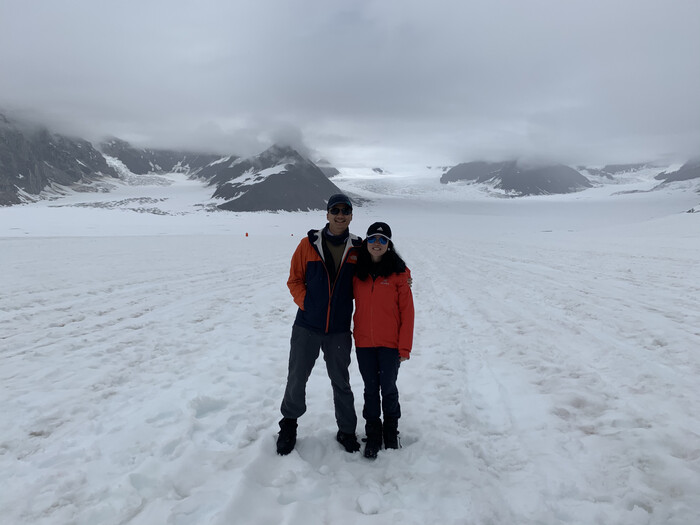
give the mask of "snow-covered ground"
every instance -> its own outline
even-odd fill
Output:
[[[652,188],[650,180],[603,186],[572,195],[510,199],[490,196],[473,184],[439,185],[437,172],[409,176],[396,173],[382,177],[346,172],[333,180],[345,191],[372,201],[356,208],[351,230],[361,235],[375,219],[391,224],[396,244],[412,269],[417,316],[414,352],[400,370],[402,450],[382,451],[375,462],[344,452],[336,442],[330,386],[320,359],[308,384],[308,413],[300,419],[298,447],[289,457],[276,456],[275,441],[295,307],[285,286],[291,254],[306,230],[324,225],[325,213],[231,213],[212,210],[211,189],[176,174],[114,183],[111,193],[70,193],[60,199],[0,209],[0,470],[3,480],[0,503],[3,524],[223,524],[449,524],[538,524],[694,525],[700,520],[700,214],[683,213],[700,202],[692,182],[651,192],[621,193]],[[350,370],[359,415],[362,409],[362,382],[354,361]]]

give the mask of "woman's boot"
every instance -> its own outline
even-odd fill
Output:
[[[366,441],[364,453],[364,457],[371,459],[375,459],[379,450],[382,448],[382,423],[381,419],[374,419],[372,420],[367,420],[365,427],[366,431]]]
[[[396,449],[400,448],[400,444],[398,436],[399,433],[398,428],[398,418],[385,417],[383,428],[383,434],[384,444],[387,449]]]

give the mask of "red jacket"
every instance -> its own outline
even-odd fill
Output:
[[[407,267],[405,272],[392,274],[388,277],[377,277],[375,281],[370,277],[363,281],[355,276],[353,280],[353,290],[355,299],[354,328],[353,333],[356,347],[382,347],[397,348],[401,357],[409,358],[412,347],[414,320],[414,308],[412,292],[408,282],[410,271]]]

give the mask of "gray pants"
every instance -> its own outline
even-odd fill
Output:
[[[281,407],[282,417],[297,419],[306,412],[306,385],[321,349],[332,386],[336,420],[340,431],[355,434],[357,419],[354,404],[354,399],[349,380],[349,368],[351,357],[351,332],[325,334],[316,332],[294,325],[292,331],[287,384]]]

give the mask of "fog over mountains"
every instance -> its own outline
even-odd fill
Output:
[[[97,191],[90,183],[108,178],[120,177],[119,170],[114,170],[114,161],[120,162],[130,173],[138,174],[182,172],[192,179],[198,179],[212,188],[211,196],[219,209],[231,211],[298,210],[323,209],[328,195],[341,191],[329,178],[340,174],[339,170],[324,158],[315,163],[289,146],[275,145],[255,156],[242,158],[234,154],[222,155],[198,152],[140,148],[118,138],[111,138],[94,145],[86,140],[53,133],[43,127],[16,122],[0,113],[0,205],[14,205],[46,197],[50,193],[67,187],[81,191]],[[479,184],[511,197],[571,193],[591,188],[597,181],[614,180],[619,175],[644,169],[658,169],[652,164],[645,163],[574,168],[560,164],[508,160],[501,162],[470,161],[445,169],[440,179],[443,184],[460,182]],[[665,166],[659,166],[656,178],[661,184],[700,178],[700,160],[691,160],[678,169],[664,170]],[[383,169],[374,168],[372,175],[380,178],[388,175]],[[109,191],[103,186],[99,191]]]
[[[201,180],[212,187],[212,196],[221,210],[239,211],[279,210],[292,211],[324,208],[327,196],[340,191],[319,167],[290,147],[273,146],[256,156],[245,159],[232,155],[222,155],[155,149],[138,148],[119,138],[111,138],[102,142],[95,147],[90,142],[50,132],[46,128],[25,126],[0,114],[0,205],[13,205],[41,198],[49,191],[65,187],[90,191],[90,183],[109,177],[119,177],[119,173],[107,161],[117,159],[130,173],[137,174],[180,172]]]

